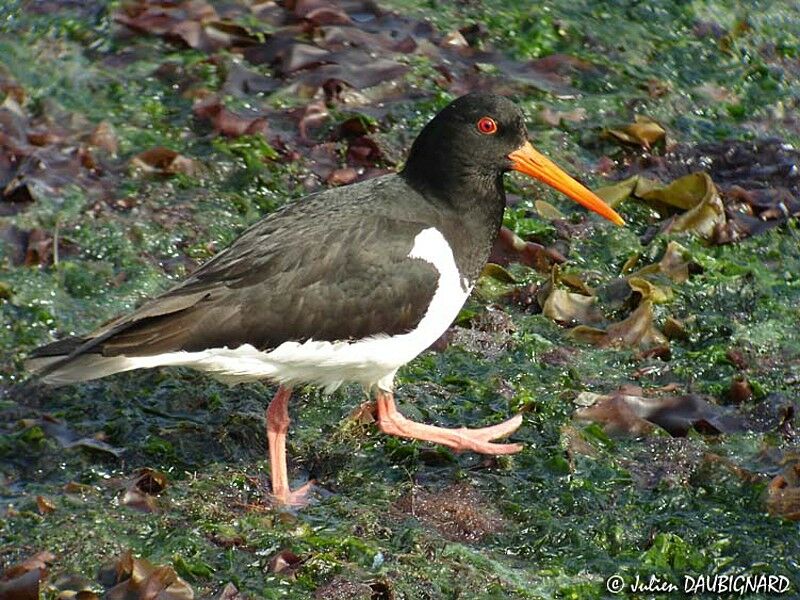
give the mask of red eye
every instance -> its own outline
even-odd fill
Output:
[[[497,124],[492,118],[488,117],[481,117],[477,123],[477,127],[479,131],[483,134],[492,134],[496,133],[497,129]]]

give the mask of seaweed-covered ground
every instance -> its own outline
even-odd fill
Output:
[[[286,0],[279,2],[9,0],[0,7],[0,560],[0,598],[96,598],[603,598],[614,573],[626,582],[622,597],[680,597],[658,586],[684,586],[684,576],[774,576],[785,597],[800,598],[800,416],[800,151],[800,9],[794,1],[592,2],[583,0],[478,2]],[[28,379],[22,363],[30,349],[59,337],[89,330],[179,280],[261,216],[312,191],[396,170],[417,130],[450,99],[476,89],[509,94],[525,109],[533,142],[619,208],[629,225],[617,229],[539,186],[508,175],[509,209],[491,264],[457,322],[437,345],[399,372],[398,401],[407,416],[447,426],[489,424],[523,410],[526,423],[511,439],[526,444],[521,454],[497,460],[380,436],[356,387],[325,396],[311,388],[296,393],[289,449],[292,475],[321,482],[319,501],[297,514],[276,512],[264,504],[266,473],[263,409],[274,388],[266,384],[227,387],[191,370],[153,370],[53,390]],[[768,597],[763,587],[755,591],[707,593],[706,597]],[[637,592],[630,588],[636,576],[657,586]]]

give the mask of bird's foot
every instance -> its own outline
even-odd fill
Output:
[[[506,444],[493,443],[492,440],[509,435],[522,425],[522,415],[518,415],[504,422],[488,427],[473,429],[466,428],[450,429],[423,424],[412,421],[403,416],[396,408],[391,394],[380,392],[377,399],[378,415],[378,425],[384,433],[412,439],[417,439],[442,444],[457,452],[471,451],[483,454],[498,455],[517,453],[523,449],[523,445],[518,443]]]
[[[271,494],[272,505],[277,508],[299,509],[308,506],[312,499],[312,494],[316,487],[316,483],[313,479],[293,491],[287,487]]]

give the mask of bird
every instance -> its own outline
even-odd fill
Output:
[[[290,489],[285,445],[289,422],[288,405],[294,386],[314,384],[329,393],[345,383],[360,384],[374,399],[377,427],[385,434],[441,444],[457,452],[468,451],[492,455],[520,452],[522,444],[495,442],[519,429],[522,415],[488,427],[452,429],[415,422],[402,415],[393,401],[396,371],[431,346],[453,322],[474,287],[501,228],[506,201],[503,175],[514,170],[541,181],[619,226],[625,222],[611,207],[535,149],[529,140],[523,112],[510,98],[488,93],[472,93],[453,100],[429,121],[415,138],[401,171],[345,186],[326,189],[286,204],[249,227],[233,242],[175,286],[129,313],[86,335],[69,337],[35,349],[26,364],[45,384],[66,385],[136,369],[172,366],[194,367],[230,384],[265,380],[279,385],[265,412],[271,483],[271,501],[276,507],[302,507],[309,502],[313,480],[296,489]]]

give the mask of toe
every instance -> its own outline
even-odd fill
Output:
[[[472,436],[476,437],[484,441],[487,441],[501,437],[507,436],[517,430],[521,425],[523,421],[523,415],[519,414],[514,417],[498,424],[478,429],[468,430]]]
[[[290,508],[305,508],[311,501],[313,492],[315,488],[315,480],[311,480],[291,493],[290,492],[287,503]]]
[[[503,444],[499,444],[488,442],[473,441],[475,442],[467,449],[478,453],[490,455],[504,455],[519,453],[524,447],[521,443]]]
[[[297,509],[306,507],[311,501],[316,481],[310,480],[305,484],[294,490],[286,492],[282,494],[272,494],[272,503],[274,507],[283,508]]]

